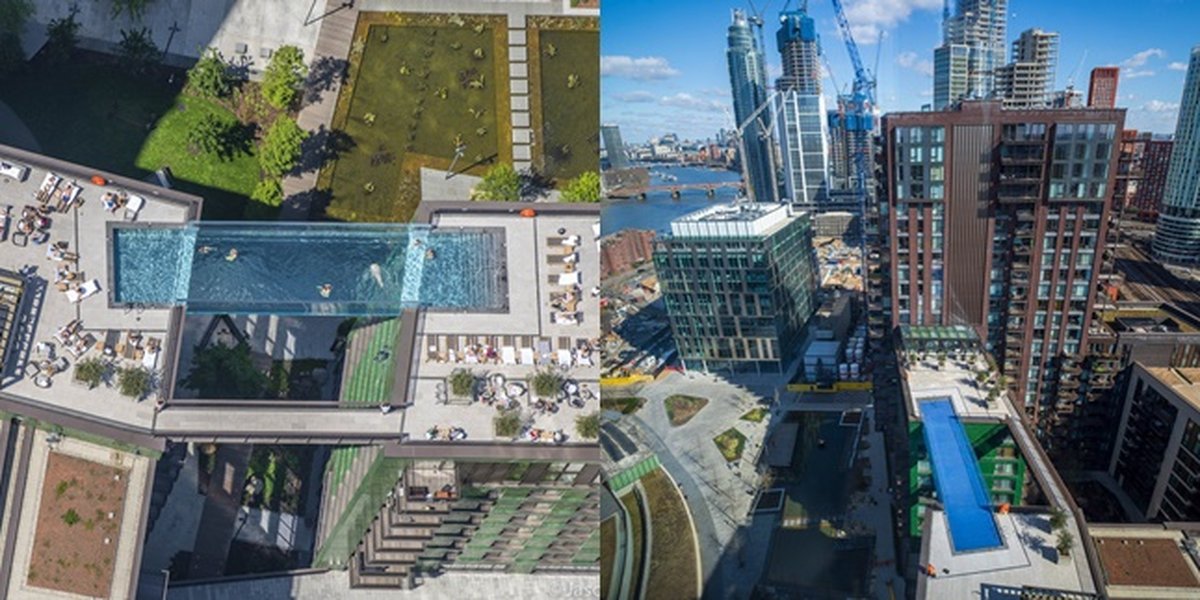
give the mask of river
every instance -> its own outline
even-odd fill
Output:
[[[668,231],[670,220],[718,202],[729,202],[737,197],[737,188],[718,188],[714,197],[708,197],[705,190],[688,190],[681,192],[681,198],[672,199],[669,192],[655,192],[648,194],[646,200],[631,199],[606,202],[603,209],[601,224],[602,234],[607,235],[625,229],[650,229],[660,231]],[[734,171],[714,170],[702,167],[688,167],[674,166],[666,169],[663,165],[647,165],[653,173],[669,174],[677,178],[673,181],[666,181],[652,174],[650,185],[721,183],[741,180],[740,174]]]

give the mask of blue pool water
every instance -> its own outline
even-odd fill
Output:
[[[354,316],[395,314],[406,308],[420,307],[443,310],[497,311],[507,306],[502,234],[489,230],[434,229],[424,225],[201,223],[175,228],[118,228],[113,231],[114,302],[126,304],[169,305],[186,304],[191,313],[324,314]],[[319,287],[330,284],[329,298],[321,296]],[[226,260],[231,249],[237,249],[236,260]]]
[[[1000,547],[1002,543],[992,512],[991,503],[974,453],[961,423],[955,414],[952,403],[947,400],[923,401],[919,403],[925,439],[933,469],[935,484],[946,515],[954,552],[966,552]]]

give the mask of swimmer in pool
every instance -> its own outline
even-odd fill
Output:
[[[197,248],[197,252],[203,255],[207,255],[216,250],[215,246],[208,245],[204,245]]]
[[[318,287],[319,294],[324,298],[329,298],[332,292],[333,287],[332,284],[326,283],[319,286]]]
[[[238,252],[236,248],[231,248],[225,257],[225,260],[231,262],[235,261],[238,257]]]
[[[435,258],[436,254],[432,248],[428,248],[425,253],[425,257],[427,260],[431,260]]]
[[[369,271],[381,289],[385,287],[382,276],[381,268],[378,263],[372,263],[369,267]]]

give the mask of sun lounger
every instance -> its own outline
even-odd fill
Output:
[[[130,195],[127,203],[124,217],[126,221],[135,221],[141,209],[143,208],[145,201],[142,197],[134,195]]]
[[[579,235],[572,235],[563,240],[562,245],[574,247],[579,245],[581,240]]]
[[[576,271],[577,272],[559,274],[557,280],[557,284],[561,286],[565,286],[580,285],[582,280],[580,272]]]
[[[527,365],[531,366],[535,365],[535,358],[533,349],[528,347],[520,349],[520,363],[523,365]]]
[[[156,367],[159,354],[159,350],[154,350],[152,351],[146,351],[142,358],[142,365],[149,370],[154,370]]]
[[[571,355],[569,351],[561,349],[557,351],[557,361],[560,367],[566,368],[570,368],[573,363]]]
[[[502,363],[506,365],[513,365],[517,364],[516,355],[516,349],[512,346],[505,346],[501,348],[501,353]]]
[[[78,290],[68,290],[66,294],[70,302],[74,303],[78,303],[87,298],[94,295],[100,291],[100,286],[98,280],[93,279],[83,284]]]

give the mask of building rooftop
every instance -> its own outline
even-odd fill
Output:
[[[1174,391],[1178,396],[1186,401],[1196,410],[1200,410],[1200,368],[1149,367],[1139,364],[1144,370],[1160,382]]]
[[[736,202],[711,206],[685,215],[676,219],[671,222],[671,236],[678,238],[753,237],[761,237],[769,235],[788,222],[805,213],[794,211],[786,204],[745,202]]]
[[[944,365],[939,366],[937,357],[927,354],[925,358],[909,364],[906,369],[909,415],[915,419],[920,414],[919,401],[949,398],[958,417],[975,418],[984,418],[1000,420],[1014,416],[1010,402],[988,401],[989,384],[978,384],[976,378],[979,371],[989,369],[988,363],[977,355],[970,355],[962,359],[947,357]]]
[[[1197,542],[1182,531],[1159,525],[1093,525],[1088,528],[1098,552],[1105,576],[1105,592],[1109,598],[1193,598],[1200,595],[1200,568],[1193,550]]]

